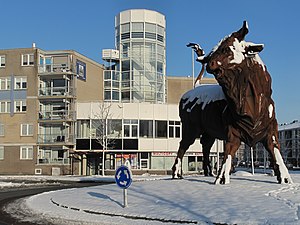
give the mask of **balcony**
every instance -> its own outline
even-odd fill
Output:
[[[38,160],[38,164],[57,164],[61,165],[70,164],[70,161],[69,163],[70,159],[68,158],[39,158]]]
[[[68,73],[72,73],[73,69],[73,66],[66,63],[61,63],[63,64],[53,64],[39,65],[38,68],[38,73],[41,74],[50,74],[54,73],[59,74],[64,73],[64,74]]]
[[[74,135],[67,135],[69,136],[58,134],[38,134],[38,144],[56,145],[74,145],[75,141],[74,140]]]
[[[57,121],[61,121],[59,120],[66,121],[75,121],[76,119],[76,113],[75,111],[63,110],[54,110],[50,111],[39,111],[39,120],[44,121],[44,120]]]
[[[39,97],[51,97],[55,96],[62,97],[71,97],[76,95],[76,90],[75,88],[67,87],[47,87],[45,88],[39,88]]]

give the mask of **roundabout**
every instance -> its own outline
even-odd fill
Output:
[[[278,185],[272,176],[261,174],[251,175],[245,172],[239,172],[232,176],[232,181],[230,185],[214,185],[214,177],[188,176],[182,180],[172,180],[168,177],[153,176],[140,179],[134,178],[131,186],[128,190],[128,206],[124,208],[122,202],[122,191],[116,184],[52,191],[33,196],[16,203],[32,217],[38,216],[43,221],[52,224],[275,224],[299,224],[300,188],[300,174],[296,173],[290,174],[296,183]],[[15,207],[11,205],[8,209]]]

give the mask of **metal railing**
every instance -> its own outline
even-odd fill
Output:
[[[38,164],[64,164],[62,165],[66,164],[70,164],[70,162],[69,158],[39,158],[38,160]]]
[[[72,65],[70,65],[66,63],[61,63],[63,64],[40,64],[38,67],[38,71],[40,74],[45,73],[65,73],[72,72],[73,70]]]
[[[38,134],[38,143],[41,144],[74,144],[74,135],[70,135],[52,134]]]
[[[76,120],[75,115],[76,115],[75,111],[63,110],[56,110],[48,111],[50,110],[47,110],[43,111],[39,111],[39,119],[42,120],[65,120],[72,121]]]
[[[69,87],[47,87],[43,88],[39,88],[39,96],[74,96],[76,95],[75,90],[75,88]]]

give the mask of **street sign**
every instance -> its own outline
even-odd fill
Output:
[[[126,166],[122,165],[116,170],[115,177],[116,182],[119,187],[123,189],[123,197],[124,205],[122,206],[126,207],[128,206],[127,193],[127,188],[131,185],[132,181],[132,177],[131,170]]]
[[[131,185],[132,181],[132,175],[130,169],[126,166],[122,165],[116,170],[115,177],[116,182],[119,187],[123,189],[126,189]]]

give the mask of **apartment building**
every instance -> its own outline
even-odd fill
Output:
[[[299,160],[300,152],[300,122],[297,120],[295,120],[290,123],[286,124],[280,124],[279,129],[279,140],[283,157],[287,166],[291,168],[292,167],[299,168],[300,164],[300,158]]]
[[[101,76],[104,69],[102,65],[72,50],[46,51],[36,47],[34,43],[31,48],[0,50],[0,59],[1,63],[0,70],[0,132],[0,174],[68,174],[72,173],[71,155],[75,147],[76,103],[83,98],[86,100],[98,100],[103,97],[102,86],[103,84]]]
[[[295,120],[290,123],[279,124],[278,129],[278,135],[281,153],[283,157],[284,162],[289,169],[294,168],[299,168],[300,164],[300,122],[297,120]],[[270,155],[265,149],[262,143],[257,143],[253,148],[253,159],[255,163],[255,166],[264,166],[268,167],[272,161]],[[246,165],[250,166],[251,158],[251,151],[250,147],[243,144],[244,147],[241,147],[237,153],[238,162],[242,162],[242,166]]]

